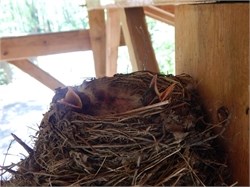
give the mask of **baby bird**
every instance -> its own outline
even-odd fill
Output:
[[[136,72],[131,74],[117,74],[113,77],[105,77],[88,81],[84,81],[82,85],[73,87],[60,88],[56,90],[56,94],[52,100],[52,102],[62,104],[68,106],[74,110],[81,113],[96,116],[107,115],[125,112],[134,109],[161,101],[167,100],[169,94],[173,91],[175,85],[174,84],[168,87],[161,93],[159,91],[157,85],[157,75],[154,75],[148,72]]]

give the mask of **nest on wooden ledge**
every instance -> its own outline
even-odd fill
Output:
[[[3,168],[12,172],[12,178],[8,181],[4,181],[6,185],[59,186],[78,185],[83,186],[98,185],[110,186],[117,185],[122,186],[141,185],[159,186],[206,185],[226,185],[229,172],[224,158],[218,150],[217,138],[222,132],[226,123],[227,119],[219,124],[207,124],[204,119],[205,115],[202,109],[202,105],[198,96],[195,83],[189,75],[158,75],[157,85],[160,90],[167,87],[175,81],[176,85],[169,95],[169,99],[144,106],[124,112],[109,115],[99,116],[88,115],[74,111],[67,107],[63,107],[55,102],[45,115],[40,126],[34,148],[29,150],[29,156],[17,164],[18,168],[15,172],[10,165]],[[113,77],[134,77],[134,83],[138,77],[137,85],[142,81],[147,86],[155,74],[148,72],[124,75],[118,74]],[[221,128],[220,133],[214,134],[214,127]]]

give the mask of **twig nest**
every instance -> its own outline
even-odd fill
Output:
[[[226,185],[227,166],[215,148],[216,139],[217,135],[212,132],[214,126],[204,122],[204,113],[196,89],[195,83],[191,77],[187,75],[174,76],[170,75],[158,75],[157,85],[160,92],[175,83],[174,89],[169,94],[167,100],[157,101],[153,98],[154,102],[144,106],[120,113],[113,113],[105,115],[92,115],[81,113],[59,103],[53,103],[49,111],[45,114],[40,126],[33,151],[29,156],[18,164],[19,168],[8,183],[16,185],[26,185],[59,186],[78,185],[82,186],[99,185],[111,186],[116,185],[122,186],[137,185],[167,186],[196,185]],[[131,84],[136,89],[135,93],[143,95],[149,86],[154,74],[149,72],[137,72],[125,75],[119,74],[114,76],[112,80],[134,80]]]

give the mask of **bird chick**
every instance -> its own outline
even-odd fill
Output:
[[[168,86],[163,92],[159,92],[157,85],[157,75],[150,74],[147,72],[138,72],[126,76],[124,75],[117,75],[113,77],[105,77],[88,81],[84,81],[82,85],[75,87],[60,88],[56,90],[56,94],[51,102],[62,104],[68,106],[74,110],[81,113],[95,116],[115,114],[124,112],[145,106],[158,102],[164,101],[168,98],[170,94],[174,89],[175,84]]]
[[[52,99],[52,103],[58,103],[64,106],[68,106],[69,107],[77,112],[85,113],[87,114],[90,107],[90,101],[88,96],[83,93],[78,92],[75,87],[66,87],[64,88],[57,88],[56,91],[55,95]]]
[[[119,86],[116,84],[114,84],[115,80],[111,77],[104,77],[106,78],[96,79],[89,82],[85,82],[80,86],[78,87],[78,91],[85,94],[89,98],[90,102],[90,108],[88,111],[90,115],[106,115],[124,112],[130,110],[143,106],[141,100],[141,95],[137,94],[132,90],[127,87]]]
[[[52,100],[52,102],[61,104],[69,107],[75,111],[86,114],[95,116],[112,114],[124,112],[133,109],[143,106],[140,95],[131,93],[131,90],[124,88],[123,89],[117,88],[108,83],[110,81],[105,81],[96,79],[89,82],[86,82],[82,85],[78,87],[72,87],[60,88],[56,90],[56,94]]]

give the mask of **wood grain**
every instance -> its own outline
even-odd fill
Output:
[[[122,28],[124,35],[125,41],[128,48],[129,53],[133,71],[140,70],[149,70],[155,72],[159,72],[159,69],[151,42],[145,19],[145,15],[143,9],[144,8],[126,8],[121,10],[121,18]]]
[[[230,123],[225,133],[223,143],[228,154],[229,163],[233,173],[232,181],[238,181],[238,185],[244,185],[249,186],[249,114],[248,110],[249,106],[249,4],[245,3],[230,3],[224,4],[185,5],[177,6],[175,10],[176,28],[176,69],[177,75],[184,72],[193,76],[198,82],[198,87],[202,100],[209,115],[214,123],[218,122],[217,114],[219,107],[227,107],[231,115]]]
[[[117,65],[118,53],[118,49],[120,41],[121,35],[120,16],[120,10],[118,9],[108,9],[107,12],[106,31],[106,75],[109,76],[113,76],[116,72],[117,74]]]
[[[8,37],[0,38],[0,61],[10,61],[20,59],[25,59],[29,57],[33,57],[54,54],[69,52],[80,51],[92,50],[90,42],[89,30],[79,30],[77,31],[73,31],[53,33],[41,34],[23,36],[13,37]],[[124,46],[125,42],[122,34],[120,40],[119,46]]]
[[[93,53],[94,58],[95,68],[96,77],[102,77],[106,75],[106,28],[105,23],[104,10],[89,10],[88,13],[90,29],[90,36],[91,46]]]
[[[23,60],[10,61],[9,63],[13,64],[14,65],[26,73],[33,77],[40,82],[49,88],[53,90],[54,90],[59,87],[64,87],[65,85],[59,81],[43,70],[31,62],[27,59],[23,59]]]
[[[89,34],[89,30],[80,30],[76,31],[73,31],[56,33],[44,34],[13,37],[0,38],[1,51],[0,56],[0,61],[9,61],[19,59],[23,59],[28,57],[32,57],[52,54],[69,52],[78,51],[90,50],[91,48]]]

